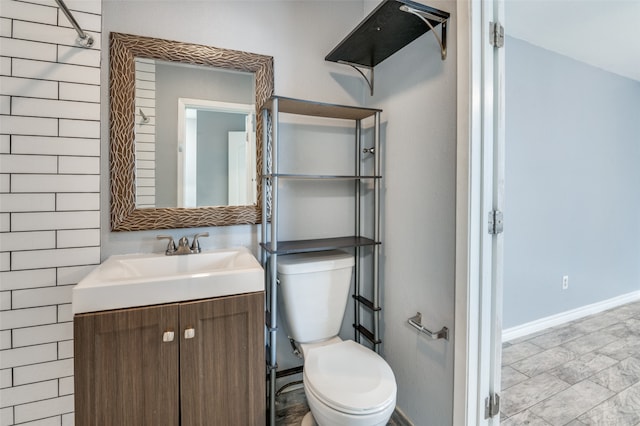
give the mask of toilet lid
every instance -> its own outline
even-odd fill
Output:
[[[351,340],[312,349],[305,358],[304,367],[304,384],[319,399],[327,405],[341,412],[352,414],[362,414],[379,411],[395,401],[397,388],[394,375],[390,367],[378,354]]]

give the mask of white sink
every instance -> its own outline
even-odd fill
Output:
[[[193,300],[260,291],[264,290],[264,276],[262,267],[248,249],[243,247],[202,252],[198,254],[167,256],[163,254],[136,254],[112,256],[96,268],[72,289],[72,309],[74,314],[80,313]]]

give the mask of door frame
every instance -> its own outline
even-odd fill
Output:
[[[457,426],[469,426],[474,425],[495,426],[499,424],[499,416],[485,420],[485,398],[500,391],[501,323],[502,301],[502,236],[489,236],[488,231],[488,215],[491,210],[501,208],[503,202],[504,172],[504,86],[504,49],[496,49],[489,43],[490,21],[504,22],[503,0],[468,0],[457,2],[458,37],[457,64],[458,73],[457,90],[457,157],[455,310],[453,424]]]
[[[219,112],[239,114],[253,117],[256,113],[255,104],[234,103],[203,99],[185,98],[178,98],[177,103],[177,144],[176,148],[177,156],[177,207],[197,207],[196,192],[195,182],[197,182],[197,168],[195,162],[197,155],[197,146],[188,137],[186,109],[193,109],[204,110],[212,112]],[[252,125],[255,121],[253,118],[246,123]],[[195,133],[195,128],[191,130]]]

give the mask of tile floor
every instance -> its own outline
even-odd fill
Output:
[[[608,426],[640,426],[640,302],[636,302],[514,340],[503,345],[501,408],[501,425],[506,426],[558,426],[562,425],[577,426],[589,425]]]
[[[276,426],[299,426],[302,419],[309,410],[304,393],[304,391],[300,386],[290,391],[284,392],[276,397]]]
[[[640,302],[636,302],[514,340],[503,345],[501,412],[501,426],[586,426],[640,426]],[[302,388],[281,394],[276,401],[276,419],[279,426],[297,426],[308,409]],[[400,425],[402,421],[392,418],[389,425]]]

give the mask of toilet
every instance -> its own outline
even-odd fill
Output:
[[[373,351],[351,340],[343,340],[338,337],[349,295],[354,259],[351,254],[336,250],[323,252],[295,254],[278,257],[278,275],[281,306],[287,330],[301,352],[304,360],[303,381],[305,394],[311,411],[303,419],[302,426],[383,426],[387,424],[395,408],[397,388],[393,372],[385,360]]]

